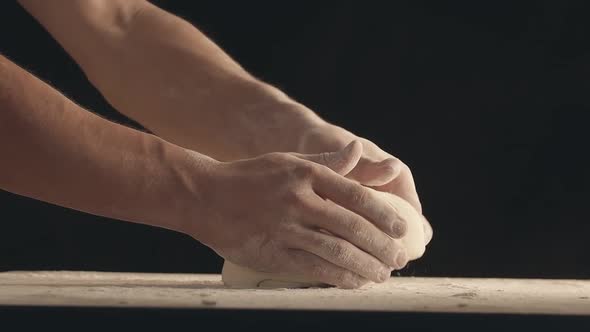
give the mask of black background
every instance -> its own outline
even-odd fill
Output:
[[[590,277],[590,257],[588,205],[590,182],[590,158],[588,154],[590,115],[590,5],[585,1],[346,1],[157,1],[157,4],[195,24],[255,75],[276,85],[329,120],[371,140],[411,165],[426,213],[436,232],[426,256],[403,271],[403,275],[435,276]],[[0,270],[23,269],[50,269],[169,272],[219,272],[223,261],[210,250],[185,235],[165,230],[105,219],[54,206],[0,191]],[[45,80],[83,106],[106,117],[135,126],[109,106],[59,45],[23,10],[10,0],[0,4],[0,52]]]

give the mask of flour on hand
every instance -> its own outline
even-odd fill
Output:
[[[280,274],[260,272],[236,265],[228,261],[225,261],[222,272],[222,279],[225,285],[234,288],[302,288],[328,286],[320,282],[296,275],[288,274]],[[395,195],[383,192],[377,192],[381,197],[394,207],[398,213],[407,223],[407,231],[405,236],[400,240],[406,248],[406,252],[409,260],[414,260],[419,258],[425,253],[425,246],[424,231],[422,217],[410,204],[401,198]]]

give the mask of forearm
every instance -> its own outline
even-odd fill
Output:
[[[201,188],[197,185],[200,173],[204,173],[207,160],[204,156],[201,167],[186,150],[155,137],[108,121],[84,110],[44,83],[0,55],[0,156],[0,188],[11,192],[93,214],[178,230],[182,230],[182,223],[186,221],[187,207],[198,209]]]
[[[296,149],[297,138],[304,129],[322,122],[314,113],[298,104],[278,90],[254,78],[191,24],[144,1],[113,0],[109,1],[61,1],[20,0],[23,4],[53,35],[81,66],[89,78],[113,106],[165,139],[223,160],[248,157],[271,151],[292,151]]]

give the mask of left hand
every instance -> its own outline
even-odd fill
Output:
[[[371,187],[377,190],[392,193],[406,200],[422,215],[422,207],[416,189],[413,177],[410,168],[400,160],[384,151],[371,141],[357,136],[342,128],[331,124],[326,123],[321,125],[315,126],[302,135],[298,147],[298,152],[305,153],[317,153],[338,151],[354,140],[359,140],[363,146],[363,154],[356,167],[345,176],[362,184]],[[424,225],[425,243],[428,244],[432,238],[433,231],[427,219],[423,217]]]

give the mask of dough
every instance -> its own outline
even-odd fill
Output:
[[[301,276],[260,272],[239,266],[228,261],[225,261],[222,272],[222,279],[225,285],[236,288],[299,288],[329,286],[316,281],[308,279]],[[409,260],[414,260],[419,258],[423,255],[425,248],[424,231],[422,217],[408,202],[397,196],[387,193],[375,191],[396,209],[402,218],[406,220],[408,224],[406,235],[401,240],[406,248]]]
[[[240,266],[226,260],[224,263],[222,271],[222,277],[223,283],[227,286],[235,288],[302,288],[327,286],[325,284],[299,276],[261,272]]]

